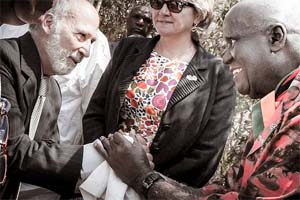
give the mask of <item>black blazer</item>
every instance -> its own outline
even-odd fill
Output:
[[[63,195],[73,193],[76,184],[80,173],[83,152],[82,146],[68,145],[60,145],[56,122],[60,107],[61,94],[57,84],[52,77],[50,80],[50,93],[47,97],[39,125],[35,136],[35,140],[31,141],[28,136],[30,117],[37,98],[41,74],[41,64],[38,52],[31,35],[28,33],[21,37],[13,39],[0,40],[0,68],[2,87],[2,95],[10,101],[11,105],[11,109],[8,115],[9,117],[10,127],[8,145],[8,180],[5,186],[1,190],[0,199],[12,199],[16,197],[18,186],[20,181],[44,187],[54,191]]]
[[[235,103],[235,90],[231,72],[229,70],[228,66],[224,65],[221,59],[215,57],[207,52],[198,44],[198,49],[188,66],[176,88],[169,102],[166,110],[162,117],[159,127],[150,150],[153,156],[156,170],[178,181],[187,183],[192,186],[201,186],[205,184],[214,173],[220,160],[230,127]],[[112,59],[101,79],[93,95],[83,120],[84,134],[85,143],[91,142],[95,139],[102,135],[106,136],[118,130],[120,106],[123,102],[125,93],[131,80],[140,67],[149,56],[160,37],[156,37],[152,39],[144,38],[127,38],[121,41],[115,51]],[[198,80],[189,80],[188,75],[196,76]]]

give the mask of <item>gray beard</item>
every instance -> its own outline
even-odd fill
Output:
[[[58,75],[64,75],[70,73],[73,68],[75,67],[74,64],[75,63],[68,62],[68,55],[69,57],[72,53],[71,51],[64,49],[60,46],[60,34],[56,27],[54,34],[51,35],[46,43],[46,50],[48,54],[50,61],[53,73],[53,74]]]

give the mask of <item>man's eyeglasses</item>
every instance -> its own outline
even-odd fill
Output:
[[[158,0],[150,0],[150,4],[153,9],[160,10],[166,2],[169,11],[175,13],[180,13],[184,7],[188,6],[190,7],[194,7],[194,5],[192,3],[179,1],[170,0],[172,1]]]
[[[6,150],[8,137],[9,129],[9,125],[8,118],[7,114],[10,108],[10,104],[6,99],[2,98],[1,97],[0,106],[1,115],[0,118],[0,185],[4,183],[6,178],[7,166],[7,154]]]

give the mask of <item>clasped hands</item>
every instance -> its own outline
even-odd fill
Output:
[[[120,177],[128,186],[134,187],[136,182],[140,181],[139,178],[143,177],[144,174],[147,174],[152,171],[154,167],[153,158],[149,151],[147,144],[144,138],[137,134],[132,133],[126,133],[120,130],[113,134],[109,134],[107,138],[102,136],[101,138],[94,143],[94,146],[101,155],[102,155],[112,168],[118,177]],[[134,140],[131,143],[126,137],[130,137]]]

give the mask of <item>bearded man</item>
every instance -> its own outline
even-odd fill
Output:
[[[59,145],[59,135],[56,122],[60,108],[61,96],[58,85],[51,75],[63,75],[69,73],[84,57],[88,57],[91,44],[96,38],[96,33],[99,23],[98,13],[93,6],[87,0],[57,0],[52,8],[39,17],[37,24],[31,25],[30,32],[19,38],[0,40],[0,69],[2,89],[1,96],[10,102],[11,108],[8,114],[10,129],[8,133],[7,143],[0,143],[1,169],[7,169],[6,178],[1,176],[0,199],[13,199],[17,197],[20,182],[27,183],[47,188],[60,194],[64,197],[73,194],[76,184],[82,177],[80,173],[83,168],[83,146],[77,145]],[[39,117],[36,117],[39,109],[35,109],[39,104],[39,99],[43,99],[43,106]]]

